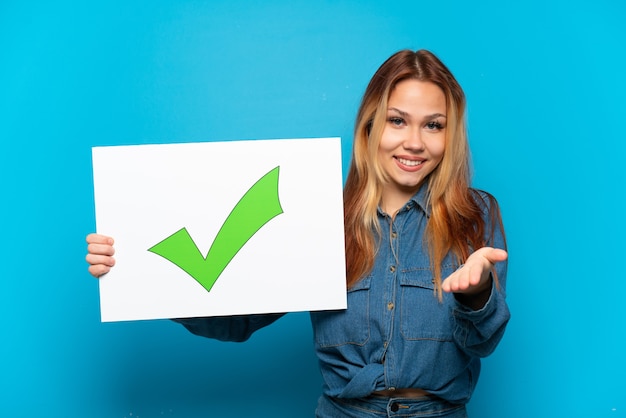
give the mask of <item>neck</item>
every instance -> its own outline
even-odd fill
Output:
[[[403,207],[408,200],[403,198],[397,197],[385,197],[383,194],[380,204],[381,209],[386,213],[393,216]]]

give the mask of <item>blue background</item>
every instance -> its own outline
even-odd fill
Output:
[[[486,360],[478,389],[469,407],[472,417],[626,417],[624,318],[624,192],[625,112],[626,11],[623,1],[424,2],[410,1],[149,1],[39,2],[3,0],[0,4],[0,94],[1,276],[0,415],[14,417],[311,417],[321,386],[306,313],[291,314],[258,333],[246,344],[222,343],[197,337],[167,320],[100,324],[97,282],[86,273],[84,236],[95,228],[91,166],[91,146],[240,139],[342,136],[347,166],[355,113],[366,83],[383,60],[400,48],[431,48],[450,67],[466,90],[476,186],[492,192],[501,203],[510,245],[509,303],[514,316],[499,350]]]

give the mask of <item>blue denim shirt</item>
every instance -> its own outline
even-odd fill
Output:
[[[324,383],[324,393],[329,396],[347,398],[366,397],[374,391],[397,388],[420,388],[453,403],[468,403],[476,384],[480,370],[480,358],[489,355],[495,348],[502,336],[510,315],[505,300],[506,262],[495,264],[500,287],[493,286],[489,300],[482,309],[474,311],[458,302],[452,294],[444,293],[442,302],[436,297],[427,247],[422,243],[429,212],[426,195],[426,187],[422,187],[418,192],[393,219],[382,211],[378,213],[381,229],[381,239],[372,271],[348,290],[346,310],[310,312],[316,350]],[[214,318],[177,319],[195,334],[230,341],[245,341],[254,331],[275,321],[283,314],[271,314]],[[493,233],[493,240],[486,241],[489,246],[505,248],[503,231],[487,231],[488,237]],[[448,254],[442,265],[442,278],[446,277],[459,267]],[[485,205],[484,217],[489,227],[488,209]]]

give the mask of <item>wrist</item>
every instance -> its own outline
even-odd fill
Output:
[[[491,295],[492,285],[492,280],[490,277],[489,279],[482,288],[470,293],[454,293],[456,300],[460,303],[474,310],[478,310],[484,307],[489,299]]]

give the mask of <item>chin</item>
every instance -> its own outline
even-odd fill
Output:
[[[401,187],[406,193],[413,194],[418,190],[421,184],[421,182],[417,182],[417,183],[412,182],[410,183],[402,184]]]
[[[418,179],[420,180],[412,180],[401,183],[401,186],[408,190],[415,190],[415,191],[419,188],[422,183],[422,179]]]

